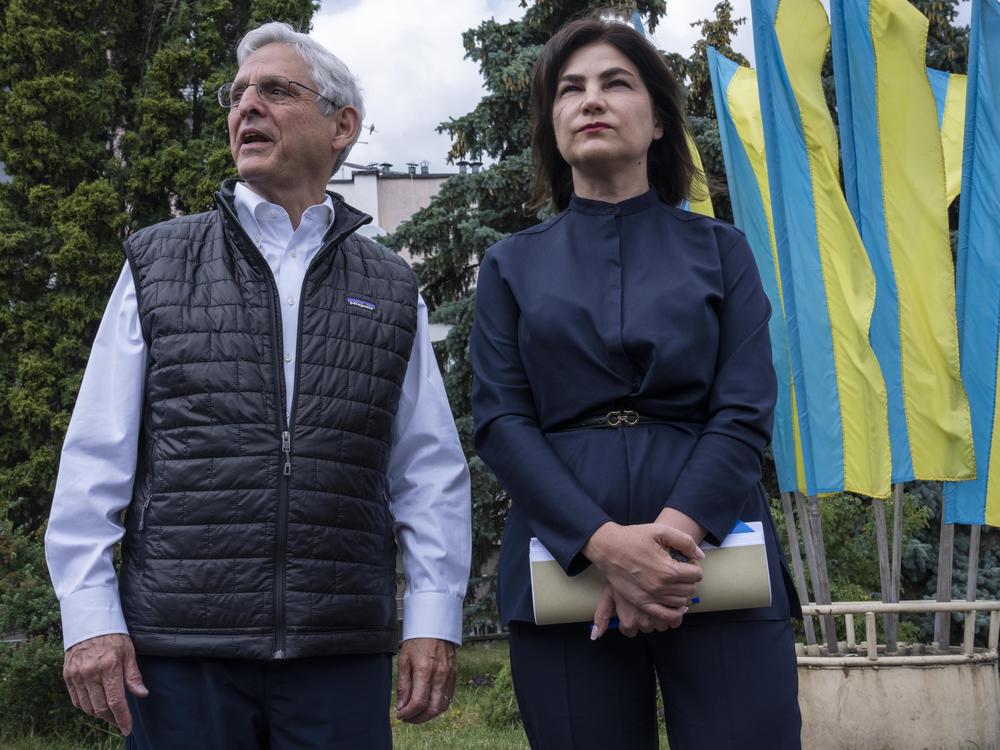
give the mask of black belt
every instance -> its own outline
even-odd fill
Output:
[[[614,410],[602,415],[588,417],[564,423],[549,431],[556,432],[584,429],[594,429],[632,427],[643,424],[669,424],[668,420],[643,415],[633,410]]]

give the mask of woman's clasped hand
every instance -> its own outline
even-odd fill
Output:
[[[595,531],[583,549],[584,555],[605,574],[607,582],[595,610],[592,639],[600,638],[607,629],[612,617],[618,617],[620,633],[631,638],[640,632],[662,631],[679,626],[695,591],[695,584],[702,579],[702,568],[695,562],[683,562],[672,556],[672,550],[692,561],[703,559],[704,553],[687,533],[660,523],[625,525],[608,522]]]

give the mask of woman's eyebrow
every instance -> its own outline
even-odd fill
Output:
[[[606,79],[623,75],[631,77],[635,77],[633,73],[621,67],[614,67],[603,71],[599,74],[599,78]],[[559,80],[574,83],[578,83],[585,80],[585,76],[578,74],[563,74]]]

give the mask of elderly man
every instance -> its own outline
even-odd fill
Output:
[[[428,336],[427,314],[412,272],[397,256],[355,232],[370,219],[324,189],[358,136],[364,109],[355,80],[342,62],[313,40],[283,24],[269,23],[245,35],[237,51],[239,74],[217,92],[228,117],[231,151],[242,180],[223,182],[214,210],[165,222],[133,234],[125,244],[126,262],[101,324],[66,439],[46,541],[48,563],[61,606],[66,652],[64,674],[74,705],[119,727],[134,748],[391,748],[389,721],[391,653],[397,645],[395,551],[398,540],[407,581],[397,683],[399,719],[422,723],[445,710],[451,698],[470,555],[469,477]],[[122,563],[116,580],[111,551],[123,536]]]

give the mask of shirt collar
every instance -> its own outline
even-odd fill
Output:
[[[252,190],[243,182],[237,182],[234,189],[234,201],[239,221],[246,231],[252,235],[260,224],[277,217],[267,217],[268,210],[273,209],[278,211],[278,217],[285,213],[283,208],[267,201]],[[302,216],[303,222],[314,222],[320,225],[321,235],[334,222],[334,207],[333,202],[329,194],[325,194],[324,202],[308,207]]]
[[[636,213],[658,204],[660,200],[655,188],[650,188],[646,192],[618,203],[614,203],[582,198],[573,193],[570,198],[569,209],[579,213],[591,215],[626,215]]]

